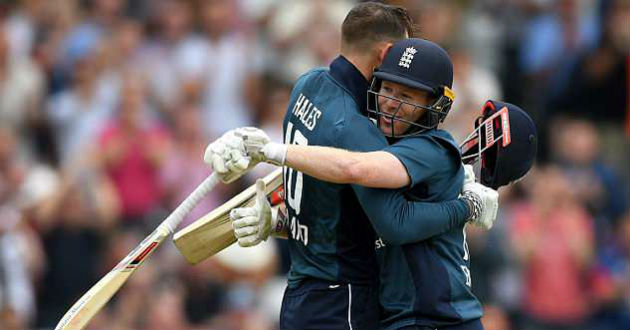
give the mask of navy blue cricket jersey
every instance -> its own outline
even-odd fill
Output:
[[[380,268],[381,287],[379,292],[382,311],[381,324],[386,329],[395,329],[412,325],[425,326],[436,328],[463,323],[482,317],[482,307],[472,292],[471,287],[469,254],[464,229],[464,223],[443,233],[413,244],[396,245],[382,240],[377,245],[377,257]],[[405,138],[385,149],[399,159],[406,168],[411,180],[408,197],[417,201],[436,202],[456,199],[461,191],[464,175],[459,149],[450,134],[442,130],[430,130],[417,136]]]

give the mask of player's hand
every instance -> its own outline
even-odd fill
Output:
[[[214,171],[220,175],[222,182],[226,183],[230,183],[239,178],[259,162],[250,158],[247,154],[244,147],[242,138],[236,134],[236,130],[230,130],[218,139],[210,144],[206,148],[204,156],[204,161],[212,167]]]
[[[236,135],[242,138],[244,147],[247,153],[252,159],[269,163],[279,166],[284,165],[286,157],[287,148],[286,145],[272,142],[266,133],[261,129],[253,127],[244,127],[236,130]]]
[[[256,200],[254,206],[250,207],[233,209],[230,214],[235,235],[240,246],[245,247],[253,246],[268,238],[272,230],[272,214],[271,207],[266,197],[265,190],[266,185],[262,179],[258,179],[256,183]]]
[[[498,207],[498,191],[475,182],[468,182],[463,186],[462,198],[466,200],[471,208],[471,214],[469,218],[469,221],[482,228],[487,230],[492,227],[497,215]]]

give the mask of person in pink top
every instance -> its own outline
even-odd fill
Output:
[[[538,329],[551,328],[578,328],[585,325],[590,315],[587,277],[594,255],[594,235],[593,220],[586,211],[576,200],[563,173],[554,165],[539,170],[530,186],[531,201],[514,207],[512,217],[510,233],[514,251],[522,266],[523,276],[523,308],[528,317],[531,326]]]
[[[173,129],[172,150],[165,162],[160,175],[162,185],[164,189],[167,208],[173,209],[211,173],[210,169],[201,161],[199,155],[206,148],[206,139],[203,134],[202,115],[198,105],[192,102],[185,102],[177,107],[173,114]],[[219,185],[206,195],[199,203],[186,217],[180,226],[182,228],[219,206],[231,195],[238,191],[238,185]]]
[[[122,215],[126,223],[138,223],[158,206],[162,196],[159,177],[160,170],[169,149],[169,135],[166,129],[147,113],[145,105],[145,84],[140,76],[129,73],[124,78],[118,112],[113,121],[104,129],[100,140],[105,171],[113,181],[122,205]]]

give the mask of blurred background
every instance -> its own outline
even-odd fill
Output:
[[[338,52],[340,24],[355,2],[350,0],[16,0],[0,0],[0,329],[52,328],[75,300],[125,256],[210,172],[201,159],[206,144],[231,128],[247,125],[258,125],[281,141],[281,123],[294,79],[309,68],[328,65]],[[485,306],[484,323],[487,329],[630,329],[629,96],[630,0],[499,0],[457,1],[415,0],[391,2],[408,7],[419,27],[419,35],[447,47],[455,65],[455,91],[458,97],[445,125],[459,141],[469,132],[483,102],[490,98],[521,105],[536,120],[541,137],[537,167],[519,184],[501,190],[500,217],[491,232],[468,230],[474,290]],[[195,268],[186,264],[169,241],[162,246],[91,323],[92,329],[276,329],[288,260],[282,240],[271,240],[254,249],[230,249]],[[225,201],[270,169],[260,165],[248,179],[215,189],[185,221],[185,225]]]

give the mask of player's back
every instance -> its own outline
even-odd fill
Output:
[[[471,290],[468,248],[465,239],[464,224],[454,229],[420,242],[398,246],[381,241],[377,245],[377,255],[379,263],[381,284],[380,297],[383,313],[381,322],[386,329],[394,329],[406,326],[415,325],[438,328],[477,320],[481,315],[481,306]],[[407,194],[409,200],[436,202],[456,199],[461,191],[463,179],[463,170],[458,148],[448,132],[438,130],[431,130],[417,137],[409,137],[386,149],[393,153],[404,163],[410,174],[412,185]]]
[[[321,181],[285,166],[284,175],[286,198],[289,220],[289,244],[292,264],[288,284],[293,285],[306,278],[316,278],[338,283],[369,284],[376,278],[376,266],[373,245],[375,234],[351,187],[347,185],[335,184]],[[332,78],[327,69],[315,69],[302,76],[295,85],[284,121],[284,142],[288,144],[334,146],[339,146],[339,140],[349,116],[359,116],[355,100],[341,85]]]
[[[369,221],[358,201],[352,186],[324,182],[289,168],[284,167],[285,202],[287,206],[289,226],[288,242],[291,261],[291,268],[288,275],[289,285],[284,295],[280,320],[280,329],[377,329],[379,322],[377,265],[373,245],[375,234]],[[330,146],[354,150],[369,151],[381,149],[386,146],[386,141],[376,128],[358,109],[365,109],[367,82],[361,73],[342,55],[332,62],[330,69],[316,69],[300,77],[293,90],[284,121],[284,142],[290,144]]]

